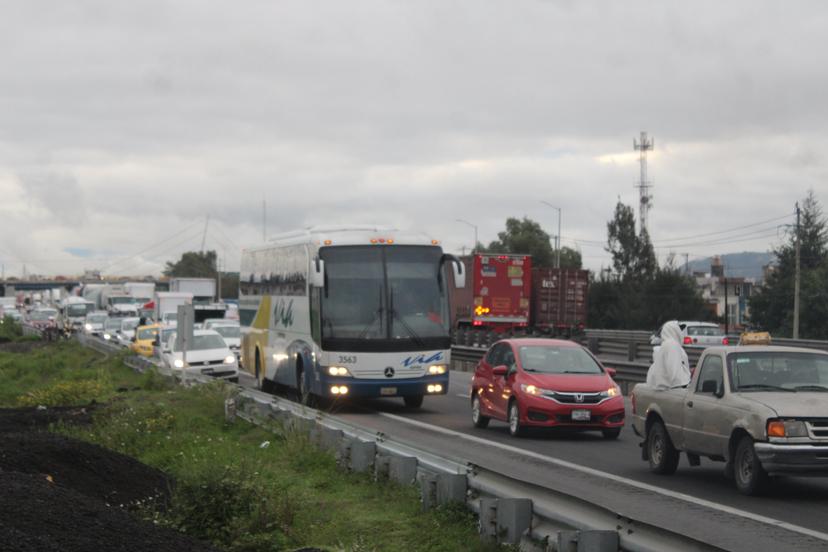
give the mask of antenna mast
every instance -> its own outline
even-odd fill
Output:
[[[650,191],[652,184],[648,179],[647,170],[647,151],[654,150],[654,140],[648,137],[646,131],[641,131],[640,136],[640,142],[634,139],[634,150],[640,152],[640,181],[635,187],[639,188],[640,196],[639,217],[640,227],[640,231],[647,229],[648,218],[648,214],[653,197]]]

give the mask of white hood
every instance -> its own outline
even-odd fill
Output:
[[[677,322],[671,321],[664,325],[661,332],[661,345],[654,352],[654,361],[647,372],[647,385],[657,389],[667,389],[686,386],[691,380],[688,357],[681,344],[682,337],[681,330]]]

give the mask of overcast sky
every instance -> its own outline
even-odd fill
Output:
[[[218,250],[228,269],[238,269],[240,248],[262,240],[262,198],[267,200],[268,235],[317,224],[374,223],[428,231],[453,252],[472,245],[474,231],[455,219],[477,223],[481,242],[493,240],[508,216],[529,216],[555,234],[558,216],[541,199],[563,208],[563,245],[579,246],[589,269],[606,265],[606,225],[618,198],[638,209],[638,159],[632,141],[644,129],[656,139],[649,166],[655,186],[649,231],[662,259],[670,251],[692,258],[722,252],[769,250],[809,187],[828,205],[828,4],[821,2],[728,2],[448,1],[244,1],[21,1],[3,1],[0,22],[0,257],[7,275],[21,273],[70,274],[95,267],[113,275],[154,272],[183,251],[201,248],[205,217],[211,216],[205,246]]]

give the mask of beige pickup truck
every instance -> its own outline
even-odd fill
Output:
[[[737,347],[712,347],[705,350],[688,386],[659,391],[645,384],[637,384],[631,393],[633,429],[643,439],[642,455],[654,473],[671,474],[676,471],[681,451],[686,453],[691,466],[699,465],[701,456],[725,463],[726,473],[732,476],[739,491],[746,494],[759,494],[768,482],[769,476],[788,474],[807,475],[828,475],[828,352],[809,349],[768,346],[741,346]]]

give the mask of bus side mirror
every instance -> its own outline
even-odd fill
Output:
[[[451,263],[455,287],[455,288],[460,289],[465,288],[465,266],[461,260],[454,255],[444,254],[441,260],[441,265],[448,261]],[[440,277],[438,273],[438,279]]]
[[[320,288],[324,288],[325,276],[325,268],[324,261],[318,257],[314,259],[310,276],[310,285],[314,287]]]

